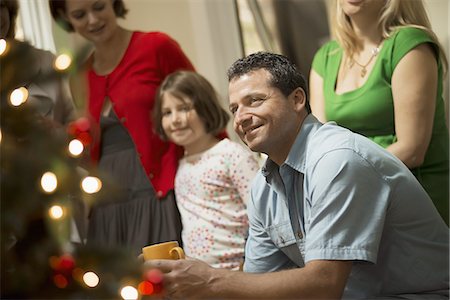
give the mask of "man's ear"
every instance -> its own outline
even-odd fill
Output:
[[[291,98],[294,104],[294,107],[297,112],[300,112],[301,110],[305,110],[306,102],[306,94],[304,90],[302,88],[298,87],[291,93],[289,97]]]

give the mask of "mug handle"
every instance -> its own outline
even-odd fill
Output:
[[[169,252],[172,258],[175,259],[183,259],[185,258],[185,254],[182,248],[180,247],[173,247]]]

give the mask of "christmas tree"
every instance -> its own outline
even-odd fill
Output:
[[[53,124],[39,115],[34,107],[27,102],[28,91],[25,84],[31,80],[53,80],[59,76],[67,76],[70,71],[76,71],[69,56],[58,56],[54,70],[37,78],[29,78],[28,66],[32,63],[31,46],[26,43],[10,40],[0,40],[1,94],[0,110],[1,114],[0,131],[1,159],[1,297],[9,299],[25,298],[30,299],[100,299],[136,299],[157,294],[162,291],[161,275],[153,269],[143,278],[142,265],[138,259],[125,250],[117,248],[97,248],[74,244],[70,240],[70,226],[74,209],[74,202],[81,201],[93,203],[107,196],[110,186],[96,174],[94,169],[80,169],[80,158],[89,139],[87,133],[88,125],[84,118],[73,123],[70,128],[70,134],[62,134],[53,128]]]

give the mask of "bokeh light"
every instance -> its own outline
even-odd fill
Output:
[[[67,54],[60,54],[55,60],[55,67],[56,69],[61,71],[65,70],[69,67],[72,62],[72,61],[71,57]]]
[[[15,106],[19,106],[24,103],[25,103],[28,98],[29,92],[28,94],[28,90],[24,87],[20,87],[12,91],[11,95],[10,96],[10,101],[11,105]]]
[[[49,214],[52,219],[59,219],[63,217],[64,215],[64,211],[62,207],[58,205],[53,205],[49,210]]]
[[[45,172],[41,178],[41,186],[44,191],[48,193],[52,193],[57,187],[57,178],[55,174],[51,172]]]
[[[84,270],[78,267],[75,267],[72,272],[72,277],[79,282],[84,282],[84,281],[83,277],[85,273]]]
[[[101,188],[102,187],[102,183],[99,178],[91,176],[86,176],[82,181],[81,187],[86,193],[91,194],[98,192]]]
[[[162,283],[163,279],[163,273],[158,269],[151,269],[146,272],[146,279],[152,283],[154,284],[158,284]]]
[[[97,286],[100,280],[97,274],[91,271],[87,272],[83,275],[83,280],[84,282],[87,286],[92,288]]]
[[[138,290],[140,294],[145,295],[149,295],[153,294],[154,290],[153,284],[151,282],[147,281],[142,281],[138,286]]]
[[[75,266],[75,261],[72,255],[68,253],[65,253],[58,257],[59,256],[51,256],[49,259],[49,264],[52,269],[61,273],[68,274],[70,274],[73,270]]]
[[[77,139],[75,139],[70,142],[68,147],[69,151],[70,154],[75,157],[79,156],[83,151],[84,150],[84,146],[83,146],[82,142]]]
[[[0,56],[4,54],[7,48],[7,43],[5,39],[0,39]]]
[[[60,274],[56,274],[53,278],[54,283],[57,287],[62,289],[63,288],[67,287],[68,283],[68,281],[64,275]]]
[[[59,262],[59,257],[55,256],[51,256],[49,259],[49,264],[52,269],[56,270],[58,266]]]
[[[133,300],[138,299],[138,293],[137,289],[131,286],[126,286],[122,288],[120,293],[123,299],[126,300]]]
[[[2,133],[0,128],[0,144],[2,140]]]

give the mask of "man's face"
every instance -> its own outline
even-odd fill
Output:
[[[273,160],[277,162],[278,159],[283,162],[298,132],[299,120],[299,107],[294,99],[294,92],[286,98],[278,88],[273,87],[268,83],[271,76],[269,72],[264,69],[259,69],[232,80],[229,84],[229,108],[234,118],[233,123],[234,129],[241,139],[252,151],[266,153]]]

